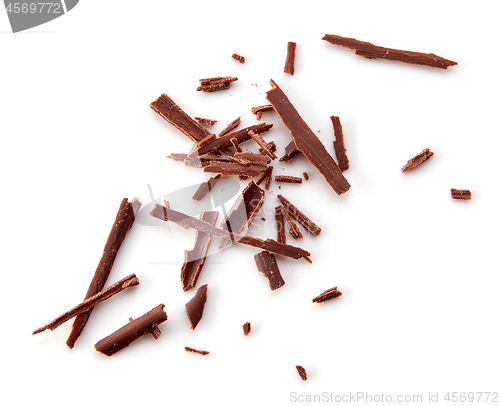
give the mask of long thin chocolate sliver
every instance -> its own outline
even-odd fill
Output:
[[[48,329],[53,330],[59,326],[77,315],[86,311],[92,308],[99,303],[105,300],[127,288],[133,286],[138,285],[139,281],[135,274],[131,274],[107,288],[101,291],[95,295],[85,300],[81,303],[56,318],[47,324],[33,331],[33,335],[44,331]]]
[[[211,178],[206,182],[203,182],[199,187],[193,196],[192,199],[197,201],[201,201],[216,184],[220,178],[222,176],[219,174]]]
[[[284,221],[283,206],[279,206],[275,207],[275,217],[277,228],[277,240],[279,243],[286,244],[285,224]]]
[[[284,73],[288,73],[289,74],[294,75],[294,65],[295,59],[296,43],[294,42],[288,42],[287,45],[287,51],[286,60],[284,68]]]
[[[282,211],[286,220],[289,225],[289,232],[291,236],[295,239],[299,239],[304,237],[303,236],[298,228],[298,227],[289,214],[285,208],[284,207]]]
[[[428,148],[426,148],[418,154],[413,157],[409,159],[402,169],[401,168],[402,173],[414,168],[431,157],[431,156],[435,154]]]
[[[150,333],[160,324],[167,320],[167,315],[164,310],[164,304],[160,304],[147,313],[125,325],[115,332],[96,343],[94,347],[98,351],[108,356],[110,356],[122,349],[126,347],[134,341],[142,336]]]
[[[106,282],[111,270],[117,254],[126,235],[132,226],[141,204],[138,199],[134,198],[130,203],[125,197],[121,203],[114,223],[105,245],[101,259],[98,265],[85,297],[87,299],[96,294],[102,290]],[[82,332],[93,309],[89,310],[76,316],[72,326],[72,330],[66,343],[69,348],[73,348],[76,341]]]
[[[343,134],[342,127],[339,117],[333,115],[330,117],[333,125],[335,138],[333,144],[339,167],[342,172],[349,168],[349,161],[346,154],[346,150],[344,144]]]
[[[200,287],[197,291],[195,295],[185,306],[188,317],[190,321],[191,327],[194,330],[200,321],[202,317],[207,297],[207,285],[205,284]]]
[[[275,290],[286,284],[282,277],[276,261],[275,256],[267,251],[264,251],[260,253],[253,256],[254,257],[258,270],[264,274],[268,279],[271,290]]]
[[[218,173],[229,176],[234,175],[244,175],[248,177],[252,177],[257,176],[262,172],[266,171],[266,166],[260,165],[250,164],[246,165],[238,162],[233,161],[231,162],[211,162],[210,165],[203,167],[204,172]]]
[[[240,116],[227,125],[219,134],[218,136],[219,138],[228,133],[237,127],[238,127],[241,122],[241,116]]]
[[[295,108],[284,93],[272,79],[271,82],[272,89],[266,93],[266,97],[273,106],[282,121],[289,130],[297,149],[306,157],[308,161],[318,169],[339,196],[349,190],[350,186],[348,182],[331,156],[317,137],[301,117]]]
[[[314,235],[317,236],[321,232],[321,228],[319,227],[302,212],[283,196],[280,193],[277,197],[281,202],[285,210],[294,218],[306,229]]]

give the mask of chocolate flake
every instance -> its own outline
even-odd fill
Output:
[[[188,250],[184,251],[184,262],[181,269],[181,279],[184,292],[195,287],[205,261],[207,252],[211,241],[211,235],[197,230],[195,238],[194,248],[188,252]],[[216,222],[218,215],[218,211],[207,211],[209,212],[204,212],[200,215],[200,219],[213,226]]]
[[[235,119],[230,123],[220,132],[218,136],[219,138],[230,132],[237,127],[238,127],[241,122],[241,116]]]
[[[254,255],[254,257],[258,270],[264,274],[268,279],[271,290],[275,290],[286,284],[282,277],[276,262],[275,256],[267,251],[262,251],[261,253]]]
[[[207,297],[207,285],[205,284],[200,287],[197,291],[195,295],[185,306],[188,317],[191,324],[191,328],[194,330],[200,321],[202,317],[205,304]]]
[[[263,106],[259,106],[253,107],[251,108],[251,112],[254,114],[256,114],[256,118],[259,122],[260,120],[263,112],[274,110],[272,105],[261,105]]]
[[[216,135],[214,134],[209,134],[208,136],[201,140],[197,142],[196,141],[196,145],[199,149],[200,148],[208,144],[213,141],[216,137]]]
[[[271,159],[267,156],[250,152],[237,152],[232,155],[231,158],[238,162],[239,162],[245,165],[252,164],[265,166],[270,163]]]
[[[242,325],[243,331],[245,336],[249,336],[248,335],[251,331],[251,323],[249,322],[245,322],[243,326]]]
[[[268,190],[269,190],[270,183],[272,179],[273,166],[269,166],[259,179],[256,182],[257,185],[260,185],[265,179],[265,189]]]
[[[349,162],[346,154],[346,150],[344,144],[343,134],[342,127],[339,117],[333,115],[330,117],[333,125],[335,138],[333,144],[339,167],[342,172],[349,168]]]
[[[303,172],[304,179],[307,181],[309,180],[309,176],[308,176],[307,172]]]
[[[399,61],[412,64],[416,64],[445,69],[451,66],[457,65],[457,62],[451,61],[431,53],[424,53],[387,48],[375,45],[368,42],[361,41],[351,38],[342,37],[337,35],[326,34],[322,39],[327,41],[332,44],[354,49],[356,54],[371,59],[379,58]]]
[[[288,73],[289,74],[294,75],[294,65],[295,57],[296,43],[294,42],[288,42],[287,45],[287,51],[286,60],[284,68],[284,73]]]
[[[230,139],[231,142],[237,152],[242,152],[242,149],[239,147],[238,140],[234,137]]]
[[[307,374],[305,369],[301,366],[298,365],[297,364],[296,369],[300,377],[303,381],[306,381],[307,379]]]
[[[156,327],[167,320],[167,315],[164,310],[164,304],[160,304],[147,313],[122,327],[118,330],[96,343],[94,347],[98,351],[108,356],[112,355],[124,348],[143,335],[148,334]]]
[[[281,162],[285,162],[290,163],[300,152],[297,148],[293,140],[285,147],[285,155],[280,158],[279,161]]]
[[[296,147],[308,160],[312,164],[318,169],[338,195],[345,193],[350,187],[348,182],[331,156],[327,151],[321,142],[304,121],[284,93],[272,79],[271,82],[272,89],[266,93],[268,99],[283,122],[290,132]]]
[[[233,77],[227,76],[223,77],[219,76],[220,77],[207,78],[203,79],[199,79],[200,85],[196,90],[206,92],[211,92],[221,90],[229,89],[231,82],[238,80],[238,77]]]
[[[266,166],[251,164],[246,165],[236,162],[225,162],[215,161],[210,163],[210,165],[203,167],[204,172],[212,172],[219,173],[223,175],[244,175],[248,177],[252,177],[257,176],[262,172],[266,170]]]
[[[285,208],[284,207],[282,211],[289,225],[289,232],[291,236],[295,239],[303,238],[303,236],[295,223]]]
[[[242,64],[246,63],[245,62],[245,57],[242,56],[235,53],[232,54],[232,59],[233,59],[241,63]]]
[[[199,123],[203,125],[210,126],[210,127],[214,125],[217,121],[218,120],[214,120],[206,118],[199,117],[195,117],[193,118],[199,122]]]
[[[409,170],[414,168],[418,165],[430,158],[434,153],[429,150],[429,148],[425,148],[424,150],[410,159],[409,159],[405,165],[401,170],[403,173]]]
[[[313,304],[314,303],[319,303],[333,299],[338,297],[342,295],[342,293],[341,292],[337,290],[337,286],[327,290],[322,293],[316,297],[312,299]]]
[[[277,241],[282,244],[286,244],[286,240],[285,227],[284,221],[283,206],[279,206],[275,207],[275,217],[277,228]]]
[[[272,159],[276,159],[276,155],[269,149],[267,143],[258,134],[251,130],[248,133],[255,142],[262,148],[263,152],[267,155]]]
[[[471,200],[471,191],[469,190],[462,189],[464,190],[462,190],[451,188],[451,195],[452,199],[467,200]]]
[[[138,199],[134,198],[130,203],[125,197],[121,203],[113,225],[104,248],[103,253],[87,292],[84,300],[88,299],[98,293],[103,289],[111,270],[117,254],[125,237],[133,224],[137,213],[141,205]],[[93,310],[92,308],[84,312],[77,315],[73,323],[71,332],[66,343],[69,348],[73,348],[76,341],[82,332]]]
[[[285,175],[276,175],[275,177],[275,181],[278,182],[292,183],[296,183],[298,184],[302,183],[302,178],[298,177],[291,176]]]
[[[192,199],[197,201],[201,201],[213,188],[215,186],[222,175],[220,174],[219,174],[211,178],[206,182],[203,182],[199,187],[193,196]]]
[[[312,221],[302,212],[289,201],[280,194],[277,197],[281,202],[285,211],[298,221],[301,225],[315,236],[318,236],[322,229],[319,227]]]
[[[266,147],[269,151],[274,152],[276,151],[276,145],[273,140],[268,143],[266,143]],[[263,148],[259,148],[259,152],[262,154],[265,154],[265,152]]]
[[[199,350],[194,349],[194,348],[189,347],[185,347],[185,350],[188,352],[196,353],[205,356],[209,354],[209,351]]]
[[[183,162],[187,166],[202,168],[209,165],[213,162],[227,162],[231,163],[233,160],[222,158],[210,158],[202,157],[188,158],[188,154],[178,153],[173,153],[165,157],[176,161]]]

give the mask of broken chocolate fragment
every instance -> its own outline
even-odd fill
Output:
[[[207,297],[207,285],[205,284],[198,289],[195,295],[185,306],[188,317],[191,324],[191,328],[194,330],[200,321],[202,317],[205,304]]]
[[[243,326],[242,326],[245,337],[246,336],[251,332],[251,326],[250,322],[245,322]]]
[[[194,200],[201,201],[208,193],[214,187],[221,177],[221,174],[219,174],[215,176],[210,178],[207,182],[203,182],[199,187],[195,193],[192,198]]]
[[[268,143],[266,143],[266,149],[272,152],[275,152],[276,150],[276,145],[273,140]],[[264,149],[263,148],[259,148],[259,152],[264,155],[265,153]]]
[[[248,152],[237,152],[232,155],[231,158],[232,159],[245,165],[253,164],[256,165],[261,165],[265,166],[270,163],[271,159],[267,156],[246,151]]]
[[[338,163],[339,168],[342,172],[349,168],[349,162],[346,153],[346,149],[345,149],[343,136],[342,127],[339,117],[333,115],[330,117],[332,122],[334,130],[335,139],[333,142],[334,148]]]
[[[300,377],[303,381],[306,381],[307,379],[307,374],[305,369],[301,366],[298,365],[297,364],[296,369]]]
[[[342,295],[342,293],[341,292],[337,290],[337,286],[327,290],[311,300],[314,303],[319,303],[333,299],[338,297]]]
[[[286,240],[285,227],[284,221],[283,206],[278,206],[276,207],[275,208],[275,217],[277,228],[277,241],[282,244],[286,244]]]
[[[289,232],[291,236],[295,239],[303,238],[303,236],[297,226],[295,222],[294,222],[289,214],[285,208],[283,208],[282,211],[288,224],[289,224]]]
[[[223,175],[243,175],[248,177],[252,177],[257,176],[262,172],[266,170],[266,166],[251,164],[243,164],[236,162],[229,162],[213,161],[207,166],[203,167],[203,172],[208,172],[219,173]]]
[[[307,172],[303,172],[304,179],[307,181],[309,180],[309,176],[308,176]]]
[[[112,355],[124,348],[143,335],[151,333],[157,326],[167,320],[167,315],[164,310],[164,304],[160,304],[147,313],[122,327],[118,330],[96,343],[94,347],[98,351],[108,356]]]
[[[471,191],[469,190],[462,190],[451,188],[451,195],[452,199],[467,200],[471,200]]]
[[[202,157],[188,158],[188,154],[178,153],[173,153],[165,157],[176,161],[183,162],[187,166],[202,168],[209,165],[213,162],[227,162],[231,163],[234,160],[222,158],[210,158]]]
[[[268,190],[269,190],[271,179],[272,181],[272,177],[273,167],[271,166],[269,166],[259,179],[256,182],[257,185],[260,185],[265,179],[265,189]]]
[[[233,54],[232,55],[232,59],[233,59],[241,63],[242,64],[246,63],[245,62],[245,57],[242,56],[235,53]]]
[[[281,162],[285,162],[290,163],[300,152],[297,148],[293,140],[285,147],[285,155],[280,158],[279,161]]]
[[[412,64],[416,64],[445,69],[451,66],[457,65],[457,62],[451,61],[431,53],[424,53],[387,48],[375,45],[368,42],[361,41],[351,38],[342,37],[337,35],[326,34],[322,39],[327,41],[332,44],[354,49],[356,54],[371,59],[379,58],[399,61]]]
[[[408,160],[404,167],[401,170],[403,173],[409,170],[414,168],[418,165],[430,158],[434,153],[429,150],[429,148],[425,148],[423,151]]]
[[[194,119],[198,121],[200,124],[208,126],[213,126],[217,121],[218,120],[214,120],[200,117],[194,117]]]
[[[197,350],[193,348],[189,347],[185,347],[185,350],[188,352],[196,353],[204,356],[209,354],[209,351],[199,350]]]
[[[251,108],[251,112],[254,114],[256,114],[256,118],[259,122],[260,120],[263,112],[274,110],[272,105],[261,105],[263,106],[259,106],[253,107]]]
[[[195,287],[197,281],[205,261],[207,252],[211,241],[211,235],[197,230],[195,238],[194,248],[190,251],[186,250],[184,253],[184,262],[181,269],[181,279],[184,292]],[[207,211],[209,212],[204,212],[200,215],[200,219],[213,226],[216,222],[218,215],[218,211]]]
[[[235,119],[230,123],[220,132],[218,136],[219,138],[223,136],[231,131],[237,127],[238,127],[241,122],[241,117],[238,117]]]
[[[275,256],[267,251],[264,251],[260,253],[253,256],[254,257],[258,270],[264,274],[268,279],[271,290],[275,290],[286,284],[282,277],[276,262]]]
[[[238,80],[238,77],[233,77],[228,76],[224,77],[215,77],[211,78],[199,79],[200,85],[196,90],[206,92],[211,92],[220,90],[229,89],[231,82]]]
[[[281,202],[285,211],[298,221],[302,226],[314,235],[318,236],[322,229],[319,227],[312,221],[302,212],[283,196],[280,193],[277,197]]]
[[[272,79],[271,82],[272,89],[267,92],[267,98],[287,128],[289,129],[295,145],[298,150],[305,156],[310,163],[314,165],[325,178],[338,195],[345,193],[350,187],[348,182],[331,156],[327,151],[321,142],[304,121],[284,93]]]
[[[298,184],[302,183],[302,178],[298,177],[291,176],[285,175],[276,175],[274,179],[275,179],[276,182],[295,183],[299,183]]]
[[[294,75],[294,63],[295,59],[296,43],[294,42],[288,42],[287,45],[287,51],[286,60],[284,68],[284,73],[288,73],[289,74]]]
[[[238,140],[234,137],[230,139],[231,143],[237,152],[242,152],[242,150],[239,146]]]
[[[258,134],[251,130],[248,133],[255,142],[262,148],[263,152],[267,155],[272,159],[276,159],[276,155],[269,149],[267,143]]]

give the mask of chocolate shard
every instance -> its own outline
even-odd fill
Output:
[[[467,200],[471,200],[471,192],[470,190],[462,189],[462,190],[451,188],[451,195],[452,199]]]
[[[429,148],[425,148],[423,151],[408,160],[404,167],[401,170],[403,173],[409,170],[414,168],[418,165],[430,158],[434,153],[429,150]]]
[[[286,244],[286,240],[285,227],[284,221],[283,206],[279,206],[275,207],[275,217],[277,228],[277,241],[282,244]]]
[[[279,161],[281,162],[285,162],[290,163],[300,152],[297,148],[293,140],[285,147],[285,155],[280,158]]]
[[[197,291],[195,295],[185,306],[188,317],[191,324],[191,328],[194,330],[202,318],[203,312],[207,297],[207,285],[205,284],[200,287]]]
[[[196,353],[205,356],[209,354],[209,351],[199,350],[194,349],[194,348],[189,347],[185,347],[185,350],[188,352]]]
[[[242,64],[246,63],[245,62],[245,57],[242,56],[238,54],[234,53],[233,55],[232,53],[232,59],[233,59],[241,63]]]
[[[151,333],[157,326],[167,320],[167,315],[164,310],[164,304],[160,304],[147,313],[140,317],[125,325],[115,332],[96,343],[94,347],[97,351],[109,356],[114,354],[124,348],[143,335]]]
[[[291,236],[295,239],[299,239],[304,237],[303,236],[295,223],[292,219],[288,212],[284,208],[282,211],[288,224],[289,224],[289,232]]]
[[[135,274],[131,274],[107,288],[92,296],[70,310],[64,313],[47,324],[33,331],[33,335],[39,333],[48,329],[53,330],[59,326],[77,315],[86,311],[92,308],[99,303],[105,300],[127,288],[133,286],[138,285],[139,281]]]
[[[349,168],[349,161],[346,154],[346,150],[344,144],[343,134],[342,127],[339,117],[333,115],[330,117],[333,125],[335,138],[333,142],[334,148],[338,163],[339,168],[342,172]]]
[[[251,181],[242,192],[241,194],[219,226],[224,230],[239,234],[248,229],[248,228],[257,215],[263,204],[265,195],[264,191],[252,181]],[[220,248],[223,248],[231,241],[226,239],[222,241]]]
[[[84,300],[88,299],[101,291],[104,287],[122,243],[133,224],[137,213],[141,205],[137,198],[128,203],[128,199],[124,198],[121,203],[113,225],[104,248],[103,253],[92,280],[85,296]],[[69,348],[73,348],[76,341],[81,334],[93,310],[92,308],[85,312],[77,315],[73,323],[71,332],[66,343]]]
[[[327,290],[322,293],[316,297],[312,299],[313,304],[314,303],[319,303],[333,299],[338,297],[342,295],[342,293],[341,292],[337,290],[337,286]]]
[[[268,105],[264,105],[253,107],[251,108],[251,112],[256,115],[257,120],[260,121],[263,112],[264,112],[273,110],[273,106],[269,104]]]
[[[302,183],[302,178],[298,177],[291,176],[285,175],[276,175],[275,177],[275,181],[278,182],[291,183],[295,183],[299,184]]]
[[[275,256],[267,251],[264,251],[260,253],[253,256],[254,257],[258,270],[264,274],[268,279],[271,290],[275,290],[286,284],[282,277],[276,262]]]
[[[156,204],[150,214],[154,217],[163,221],[172,221],[184,228],[191,228],[230,240],[234,242],[252,246],[281,255],[296,259],[304,258],[308,262],[312,263],[309,257],[310,253],[300,248],[285,244],[281,244],[276,241],[271,239],[263,240],[248,236],[242,236],[211,225],[206,222],[160,205]]]
[[[284,209],[288,213],[294,218],[306,229],[315,236],[318,236],[322,229],[319,227],[302,212],[288,200],[283,196],[279,193],[278,198],[282,204]]]
[[[354,49],[356,54],[371,59],[379,58],[399,61],[412,64],[416,64],[445,69],[451,66],[457,65],[457,62],[446,59],[431,53],[425,53],[401,50],[377,46],[368,42],[361,41],[351,38],[342,37],[337,35],[326,34],[322,39],[327,41],[332,44]]]
[[[185,250],[184,261],[181,270],[181,279],[184,292],[195,287],[197,281],[205,261],[207,252],[211,241],[211,235],[197,230],[196,233],[194,247],[192,251]],[[218,211],[208,211],[201,214],[200,219],[214,226],[218,216]]]
[[[245,336],[249,336],[248,335],[251,331],[251,323],[249,322],[245,322],[243,326],[242,325],[243,331]]]
[[[256,182],[257,185],[260,185],[265,179],[265,189],[268,190],[269,190],[270,183],[272,179],[273,166],[269,166],[266,170]]]
[[[265,154],[269,156],[273,160],[277,158],[275,154],[270,150],[267,144],[262,138],[259,134],[258,134],[253,131],[249,131],[248,133],[251,137],[262,149]]]
[[[305,368],[304,368],[301,366],[297,365],[296,368],[297,371],[300,377],[303,381],[306,381],[307,379],[307,374]]]
[[[203,171],[206,172],[218,173],[224,175],[243,175],[248,177],[252,177],[257,176],[262,172],[266,170],[266,166],[251,164],[245,165],[238,162],[226,162],[214,161],[207,166],[203,167]]]
[[[238,80],[238,77],[233,77],[227,76],[223,77],[219,76],[219,77],[200,79],[200,86],[196,89],[197,91],[210,92],[221,90],[229,89],[231,82]]]
[[[195,193],[192,198],[193,200],[200,201],[207,195],[209,191],[211,191],[221,177],[221,174],[219,174],[215,176],[210,178],[207,182],[203,182],[199,187]]]
[[[285,64],[284,69],[284,73],[288,73],[289,74],[294,75],[294,65],[295,59],[296,43],[294,42],[288,42],[287,45],[287,52]]]
[[[231,158],[232,159],[245,165],[249,165],[250,164],[266,166],[271,162],[271,159],[267,156],[250,152],[235,152]]]
[[[203,125],[210,126],[210,127],[214,125],[217,121],[218,120],[214,120],[206,118],[199,117],[195,117],[193,118],[199,122],[199,123]]]
[[[218,136],[219,138],[230,132],[237,127],[238,127],[241,122],[241,116],[235,119],[230,123],[220,132]]]
[[[304,121],[284,93],[273,80],[270,81],[272,89],[267,92],[267,98],[285,125],[290,131],[292,137],[296,147],[307,159],[313,165],[317,168],[337,194],[340,195],[349,190],[350,186],[337,165],[331,156],[327,151],[321,142]]]
[[[266,143],[266,149],[272,152],[275,152],[277,148],[275,142],[273,141],[269,141],[271,142]],[[263,148],[259,148],[259,152],[264,155],[265,153],[264,149]]]
[[[195,142],[200,141],[211,134],[210,132],[204,128],[198,123],[184,112],[168,95],[163,94],[150,104],[150,107],[163,118],[172,125]]]

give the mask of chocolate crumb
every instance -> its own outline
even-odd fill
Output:
[[[302,366],[297,365],[296,368],[299,375],[302,380],[305,381],[307,380],[307,374],[305,370]]]
[[[249,336],[248,335],[251,331],[251,323],[249,322],[245,322],[243,326],[242,325],[243,331],[245,336]]]
[[[307,181],[309,180],[309,176],[308,176],[307,172],[303,172],[304,179]]]
[[[230,57],[235,60],[241,63],[242,64],[246,63],[245,62],[245,57],[242,56],[235,53]]]
[[[469,190],[462,190],[451,188],[451,195],[452,199],[465,200],[471,200],[471,191]]]
[[[199,354],[204,355],[204,356],[209,354],[209,352],[208,351],[198,350],[195,349],[190,347],[185,347],[185,350],[188,352],[196,353]]]

